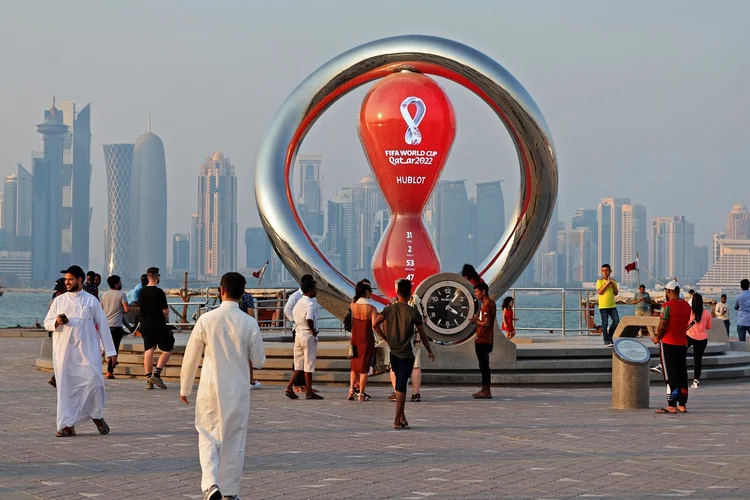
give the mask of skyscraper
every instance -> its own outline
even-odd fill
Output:
[[[32,197],[33,181],[33,175],[20,164],[18,164],[17,173],[18,186],[17,191],[17,210],[16,241],[16,249],[20,251],[31,251],[31,232],[33,201]]]
[[[323,235],[325,229],[324,224],[324,214],[321,207],[322,193],[322,177],[320,172],[322,160],[322,156],[316,155],[297,155],[295,168],[298,173],[299,179],[298,190],[298,212],[308,231],[312,235]]]
[[[172,240],[173,247],[172,270],[172,274],[183,273],[189,270],[190,262],[190,243],[189,236],[184,233],[174,233]]]
[[[647,209],[645,205],[631,204],[626,204],[622,206],[622,251],[621,262],[623,267],[616,272],[622,277],[620,281],[627,287],[631,287],[637,283],[638,273],[626,273],[624,266],[635,261],[638,256],[643,265],[648,267],[648,232]]]
[[[190,249],[190,273],[196,273],[198,268],[197,264],[198,254],[198,214],[194,212],[191,216]]]
[[[366,275],[370,274],[372,260],[377,242],[374,233],[374,217],[377,212],[387,207],[375,179],[371,177],[363,177],[359,183],[354,185],[352,189],[352,200],[354,212],[355,228],[355,235],[356,269]]]
[[[246,259],[245,267],[249,269],[255,269],[261,267],[267,262],[271,260],[273,252],[270,242],[263,227],[248,227],[245,232]]]
[[[234,167],[222,151],[217,151],[201,165],[198,186],[198,266],[197,273],[199,277],[217,278],[227,272],[236,270],[237,234],[236,212],[237,180]]]
[[[557,253],[563,256],[564,270],[564,281],[561,285],[574,283],[579,284],[594,280],[596,276],[592,271],[592,267],[589,262],[595,257],[592,250],[592,243],[591,230],[585,226],[581,228],[568,230],[562,230],[558,232],[558,242]]]
[[[17,229],[17,208],[18,186],[18,177],[15,173],[4,178],[4,200],[3,221],[2,225],[3,229],[6,233],[6,245],[9,250],[15,250],[15,244]]]
[[[476,233],[472,239],[475,246],[475,255],[471,258],[478,263],[489,255],[501,238],[505,230],[505,222],[504,197],[500,180],[491,182],[480,183],[476,184],[476,215],[475,219]]]
[[[132,167],[133,173],[131,184],[131,272],[137,275],[145,273],[146,269],[153,266],[166,270],[167,242],[167,185],[165,155],[163,142],[159,137],[151,132],[151,122],[149,114],[148,131],[137,139],[134,146]]]
[[[91,141],[90,118],[91,105],[88,104],[77,113],[75,103],[71,101],[61,101],[58,106],[63,116],[63,123],[69,127],[63,138],[62,194],[62,264],[66,267],[76,263],[85,269],[89,268],[89,251],[91,210],[90,203],[90,184],[91,174],[90,151]]]
[[[663,280],[670,280],[676,277],[684,284],[693,284],[698,279],[693,275],[695,270],[694,259],[694,224],[687,221],[683,215],[667,217],[657,217],[652,220],[650,267],[657,278]]]
[[[45,286],[54,281],[59,275],[62,263],[61,255],[62,243],[62,177],[63,155],[63,139],[69,128],[63,122],[62,113],[57,109],[53,98],[53,106],[44,113],[44,121],[37,126],[37,132],[43,135],[44,151],[42,158],[34,158],[33,169],[32,248],[32,282],[36,285]]]
[[[435,242],[443,271],[459,272],[463,264],[468,263],[471,257],[469,240],[470,228],[470,214],[471,210],[464,179],[456,181],[442,181],[438,183],[435,190],[436,222],[436,238]]]
[[[571,228],[573,229],[588,228],[591,232],[592,243],[595,244],[598,242],[598,224],[597,209],[589,209],[581,208],[576,210],[575,211],[572,220]]]
[[[131,232],[131,202],[132,198],[131,187],[134,144],[105,144],[103,147],[107,177],[108,199],[108,213],[107,236],[105,243],[105,258],[106,274],[111,275],[115,274],[127,278],[134,277],[139,272],[131,270],[130,246]],[[136,207],[132,207],[134,212]]]
[[[626,204],[630,204],[630,200],[626,198],[603,198],[600,203],[598,209],[598,220],[599,224],[598,237],[598,268],[605,264],[609,264],[613,270],[614,278],[619,281],[624,272],[624,265],[622,259],[623,254],[622,249],[622,233],[623,229],[622,220],[622,207]]]
[[[726,238],[733,240],[743,240],[750,239],[750,214],[744,203],[740,203],[733,206],[727,217],[726,228]]]
[[[341,188],[328,203],[328,221],[326,247],[328,257],[335,266],[345,274],[353,274],[356,268],[355,251],[355,219],[352,192],[352,188]]]

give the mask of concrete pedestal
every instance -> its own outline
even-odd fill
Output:
[[[622,361],[613,352],[612,363],[612,407],[615,409],[648,409],[650,396],[650,379],[648,363],[644,364],[633,364]]]

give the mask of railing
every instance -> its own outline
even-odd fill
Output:
[[[593,315],[594,308],[591,298],[596,296],[596,291],[592,289],[578,288],[513,288],[507,292],[513,297],[515,304],[514,311],[540,312],[552,312],[560,314],[559,323],[553,320],[547,314],[547,319],[555,323],[530,326],[516,326],[515,330],[520,332],[559,333],[563,336],[570,333],[581,335],[589,334],[595,330]],[[560,307],[519,307],[518,294],[537,295],[543,295],[559,294]],[[567,303],[572,297],[577,299],[573,308]],[[569,320],[574,318],[578,325],[569,325]],[[568,317],[573,313],[573,318]],[[577,326],[572,328],[569,326]]]
[[[512,296],[516,304],[515,311],[521,320],[516,324],[516,331],[523,335],[558,333],[563,336],[572,334],[583,335],[595,332],[594,309],[592,298],[596,297],[596,290],[581,288],[512,288],[505,294]],[[294,289],[274,288],[257,288],[248,290],[255,298],[255,316],[264,335],[290,335],[293,325],[284,317],[283,308]],[[170,309],[187,306],[191,309],[198,307],[186,316],[190,319],[196,320],[200,315],[219,306],[218,295],[215,288],[206,288],[199,302],[168,302]],[[331,334],[347,335],[340,320],[321,307],[319,322],[319,331]],[[529,305],[530,300],[524,300],[524,296],[556,297],[553,304]],[[175,327],[190,329],[195,322],[171,321],[169,324]],[[534,302],[549,302],[535,298]],[[502,296],[498,301],[498,309],[502,302]],[[498,323],[502,313],[498,310]]]

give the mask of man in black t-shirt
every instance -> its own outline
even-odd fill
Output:
[[[159,268],[152,267],[147,270],[148,286],[142,288],[139,295],[140,313],[140,325],[139,329],[144,342],[144,367],[147,378],[146,389],[153,389],[154,384],[162,389],[167,389],[160,376],[170,357],[175,341],[173,334],[167,323],[169,310],[165,293],[157,286],[160,281]],[[157,346],[162,351],[154,371],[154,351]]]

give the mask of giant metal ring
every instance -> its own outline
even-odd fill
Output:
[[[287,269],[298,282],[304,274],[312,274],[318,282],[318,301],[332,314],[343,318],[354,293],[354,282],[340,272],[314,243],[296,210],[289,181],[290,172],[301,142],[320,115],[336,101],[359,86],[393,73],[406,70],[439,76],[453,81],[472,91],[486,102],[503,122],[515,145],[521,169],[520,196],[512,221],[492,251],[477,268],[489,286],[491,295],[497,297],[506,291],[521,275],[541,243],[552,214],[557,194],[558,176],[555,151],[548,126],[536,104],[520,83],[500,64],[471,47],[443,38],[420,35],[409,35],[376,40],[347,51],[324,64],[301,83],[281,105],[258,154],[255,179],[255,194],[261,221],[276,252]],[[373,295],[379,308],[388,301],[385,297]]]

